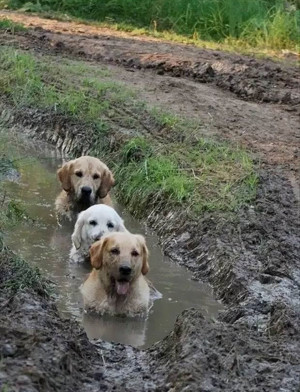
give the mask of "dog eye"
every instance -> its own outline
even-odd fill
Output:
[[[135,250],[134,249],[131,253],[131,255],[135,257],[139,256],[139,253]]]
[[[100,176],[98,174],[94,174],[93,177],[93,179],[96,179],[94,180],[99,179]]]
[[[74,173],[77,175],[75,176],[82,177],[82,172],[80,171]]]
[[[114,226],[112,222],[108,222],[107,225],[107,227],[111,229],[115,227]]]
[[[91,220],[89,223],[90,225],[95,226],[97,225],[97,222],[95,220]]]
[[[111,253],[115,255],[119,255],[120,253],[119,249],[117,248],[113,248],[110,250],[110,254]]]

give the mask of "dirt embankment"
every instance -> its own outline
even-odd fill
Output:
[[[38,290],[29,286],[22,290],[16,291],[10,289],[10,281],[19,268],[16,256],[6,248],[2,247],[0,258],[0,299],[1,303],[0,320],[1,324],[0,331],[0,355],[1,359],[0,376],[0,390],[12,392],[26,391],[30,392],[41,391],[73,391],[77,390],[92,391],[91,380],[86,381],[86,374],[92,370],[96,373],[103,366],[100,360],[96,362],[98,358],[97,349],[88,340],[85,334],[77,324],[69,320],[61,320],[54,304],[42,287]],[[23,272],[29,274],[30,266]]]
[[[216,106],[221,108],[226,101],[226,113],[218,116],[212,130],[222,138],[222,115],[228,138],[254,148],[258,157],[263,159],[264,165],[260,172],[260,182],[256,201],[230,217],[220,214],[206,214],[197,220],[191,221],[184,211],[148,211],[146,219],[161,237],[163,248],[172,258],[193,271],[196,279],[207,279],[213,286],[215,291],[227,306],[216,323],[205,321],[198,311],[190,310],[179,316],[173,332],[161,342],[145,352],[128,347],[100,342],[96,349],[82,337],[86,350],[83,354],[90,370],[96,363],[99,368],[92,374],[83,366],[77,381],[86,388],[84,377],[92,384],[97,377],[103,390],[171,391],[298,391],[300,383],[299,306],[300,269],[299,180],[297,176],[299,157],[299,138],[296,113],[299,102],[299,78],[296,69],[266,61],[155,41],[150,39],[135,39],[76,25],[30,17],[26,23],[45,28],[14,36],[8,34],[2,35],[1,42],[60,54],[64,53],[98,61],[118,63],[135,72],[138,79],[146,79],[149,73],[138,68],[153,68],[156,73],[151,78],[166,78],[169,90],[176,98],[175,107],[179,106],[180,95],[175,90],[184,89],[187,98],[188,87],[200,94],[199,82],[205,82],[206,102],[213,96]],[[2,116],[10,125],[14,125],[30,136],[49,141],[69,154],[79,155],[90,151],[93,141],[93,130],[64,116],[32,109],[12,111],[5,109]],[[197,115],[206,119],[208,106],[194,102],[192,107],[197,109]],[[22,312],[7,306],[7,317],[20,321]],[[63,332],[60,337],[62,348],[66,349],[65,342],[71,339],[77,341],[77,336]],[[56,320],[58,330],[66,331],[70,324],[57,320],[54,309],[50,316]],[[9,366],[18,373],[20,357],[17,350]],[[81,367],[81,360],[77,350],[72,359],[76,362],[64,372]],[[167,74],[184,77],[173,85]],[[251,110],[255,113],[254,120],[259,122],[259,126],[250,123]],[[39,390],[59,390],[54,387],[42,389],[36,382],[34,387]],[[26,305],[27,300],[22,304],[15,298],[19,310]],[[233,112],[235,121],[230,123],[229,118]],[[157,92],[147,95],[153,100]],[[240,101],[237,97],[257,102]],[[28,317],[35,319],[29,308]],[[243,108],[245,116],[237,116]],[[50,345],[56,344],[55,337]],[[249,128],[244,128],[248,120]]]

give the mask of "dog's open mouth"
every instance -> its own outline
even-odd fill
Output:
[[[115,284],[116,290],[118,295],[126,295],[128,293],[130,285],[130,282],[127,280],[122,279],[115,282]]]

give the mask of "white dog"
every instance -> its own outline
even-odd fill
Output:
[[[111,232],[127,232],[122,219],[113,208],[104,204],[98,204],[90,207],[80,213],[77,219],[72,237],[73,246],[70,252],[70,261],[77,263],[89,260],[89,248],[95,241],[99,240],[102,236]]]

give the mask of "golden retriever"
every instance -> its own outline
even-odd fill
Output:
[[[114,184],[114,179],[112,173],[105,164],[95,157],[85,156],[70,161],[64,164],[57,172],[58,178],[63,189],[56,199],[55,204],[56,213],[59,220],[64,217],[73,220],[77,215],[80,212],[95,204],[104,204],[111,205],[111,200],[109,194],[110,190]]]
[[[135,316],[136,315],[145,315],[149,309],[150,297],[150,291],[149,286],[144,276],[149,271],[148,258],[148,250],[143,236],[139,235],[135,235],[128,232],[115,232],[104,236],[101,240],[96,242],[91,246],[90,251],[91,264],[94,268],[85,282],[81,285],[80,289],[83,296],[84,304],[85,309],[93,311],[102,314]]]

